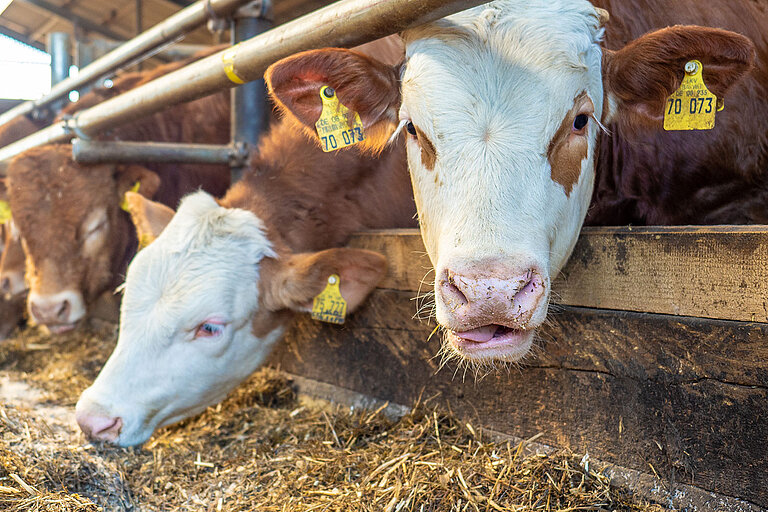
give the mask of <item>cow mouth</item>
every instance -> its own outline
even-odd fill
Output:
[[[46,324],[46,328],[53,334],[57,335],[69,332],[74,330],[77,326],[79,322],[71,322],[73,323],[51,324]]]
[[[497,324],[490,324],[470,330],[461,332],[450,330],[448,337],[449,341],[459,354],[468,359],[482,360],[487,359],[501,359],[511,361],[519,360],[527,354],[532,344],[535,328],[526,329],[509,327]]]

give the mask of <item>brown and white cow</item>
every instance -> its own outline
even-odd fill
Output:
[[[139,181],[139,193],[175,208],[183,195],[200,188],[219,197],[227,190],[230,175],[228,165],[208,166],[176,164],[150,164],[146,166],[82,165],[72,161],[70,145],[52,145],[30,149],[12,160],[8,167],[11,206],[15,224],[21,233],[27,258],[27,276],[29,283],[28,309],[32,319],[49,327],[52,332],[62,332],[74,328],[97,299],[111,296],[113,288],[123,280],[125,269],[137,246],[136,236],[128,215],[119,208],[123,193]],[[227,91],[175,107],[106,133],[100,138],[118,140],[214,143],[224,144],[229,141],[230,105]],[[95,89],[64,113],[72,113],[81,107],[89,107],[115,94],[150,81],[210,52],[206,51],[191,59],[172,63],[140,74],[132,73],[116,78],[111,89]]]
[[[332,274],[340,275],[340,291],[352,312],[382,278],[387,264],[379,253],[342,247],[352,232],[364,229],[414,227],[415,210],[402,142],[384,150],[377,158],[355,151],[324,153],[288,122],[274,125],[253,156],[249,172],[219,201],[201,191],[185,198],[176,212],[129,193],[132,212],[139,232],[158,238],[137,254],[128,269],[123,296],[118,344],[93,385],[84,392],[77,405],[77,420],[84,432],[94,438],[131,446],[145,442],[156,428],[179,421],[219,401],[263,362],[275,342],[280,339],[293,312],[308,311]]]
[[[402,68],[370,63],[343,49],[313,50],[279,61],[267,71],[266,79],[279,104],[311,135],[322,105],[312,94],[321,84],[333,87],[342,103],[359,112],[366,129],[378,136],[370,138],[372,150],[380,150],[398,126],[408,131],[407,154],[424,242],[435,269],[436,319],[445,328],[448,350],[467,361],[517,361],[528,353],[536,330],[547,317],[551,282],[571,254],[592,197],[600,125],[615,122],[627,127],[657,129],[666,99],[681,83],[687,60],[701,60],[707,85],[720,98],[751,69],[756,51],[748,38],[733,32],[695,26],[675,26],[644,35],[615,51],[603,51],[602,42],[608,13],[583,0],[498,0],[405,32],[406,62]],[[688,159],[685,146],[669,158]],[[658,2],[660,11],[675,7]]]
[[[26,298],[26,286],[24,282],[24,256],[18,231],[13,223],[12,219],[3,217],[0,228],[0,341],[8,337],[11,332],[23,321]],[[0,202],[7,203],[8,199],[7,194],[6,179],[1,179],[0,184]]]

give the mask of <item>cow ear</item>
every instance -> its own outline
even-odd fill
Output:
[[[122,199],[127,191],[133,191],[138,193],[149,199],[153,198],[160,187],[161,183],[160,177],[154,172],[144,167],[137,165],[122,165],[117,168],[117,186],[118,196]]]
[[[172,209],[165,205],[151,200],[138,193],[129,191],[125,193],[124,203],[124,207],[128,212],[134,224],[141,247],[148,245],[152,241],[157,238],[173,217],[175,213]]]
[[[693,26],[674,26],[647,34],[631,42],[620,50],[604,54],[603,73],[608,102],[604,105],[603,122],[619,121],[626,126],[641,125],[659,126],[663,120],[663,114],[666,100],[680,85],[684,76],[684,67],[687,62],[695,59],[703,64],[703,79],[709,90],[719,98],[723,98],[731,87],[742,79],[753,68],[755,57],[755,47],[750,39],[734,32],[718,29]]]
[[[346,49],[330,48],[302,52],[274,63],[266,71],[265,78],[269,91],[277,106],[287,118],[294,120],[311,138],[318,140],[315,125],[322,111],[320,92],[322,86],[330,86],[335,90],[340,103],[359,114],[365,130],[366,139],[356,146],[376,152],[383,149],[397,126],[400,98],[398,74],[398,67],[386,65],[361,53]]]
[[[298,311],[311,311],[313,299],[324,290],[330,275],[337,274],[340,278],[340,293],[347,303],[347,311],[353,311],[360,305],[386,274],[386,260],[381,254],[367,250],[346,248],[336,248],[313,253],[294,254],[280,259],[265,258],[262,262],[260,283],[263,303],[268,309],[275,311],[286,308]]]

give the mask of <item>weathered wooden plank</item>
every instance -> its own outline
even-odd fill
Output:
[[[746,321],[768,322],[768,226],[715,226],[699,227],[585,228],[567,266],[553,285],[553,296],[560,304],[576,306]],[[434,280],[430,264],[417,230],[399,230],[362,233],[355,236],[349,245],[380,251],[387,256],[390,266],[389,274],[381,287],[400,290],[417,291],[429,291]]]
[[[342,327],[321,325],[306,318],[299,319],[271,361],[286,371],[403,405],[433,394],[455,411],[490,429],[526,438],[544,432],[542,442],[588,452],[601,459],[644,472],[657,471],[663,478],[750,501],[768,508],[768,487],[763,476],[768,473],[768,357],[768,324],[748,323],[566,308],[553,316],[533,357],[521,368],[490,372],[479,380],[450,363],[439,371],[439,335],[426,342],[434,326],[411,319],[415,306],[408,291],[380,290]]]

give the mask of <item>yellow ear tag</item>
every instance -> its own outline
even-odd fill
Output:
[[[668,131],[689,130],[708,130],[713,128],[715,124],[715,116],[717,111],[723,110],[722,102],[718,103],[716,96],[708,90],[702,78],[703,66],[698,60],[692,60],[685,64],[685,76],[680,86],[666,101],[664,116],[664,129]]]
[[[11,220],[11,210],[8,201],[0,201],[0,225],[3,225],[7,223]]]
[[[149,245],[154,241],[155,237],[147,233],[145,233],[138,236],[138,246],[137,250],[141,250],[148,246]]]
[[[347,308],[347,304],[341,295],[339,287],[340,285],[340,277],[336,274],[332,274],[328,279],[326,287],[319,295],[314,298],[311,315],[313,319],[329,323],[340,324],[344,324]]]
[[[124,193],[123,199],[120,204],[121,209],[125,211],[130,213],[126,198]],[[130,192],[138,193],[138,192],[140,188],[140,181],[138,181],[131,187]]]
[[[323,152],[329,152],[344,148],[362,141],[365,139],[363,127],[359,114],[349,109],[340,103],[334,89],[328,86],[323,86],[320,90],[320,96],[322,103],[322,112],[319,119],[315,124],[317,133],[320,139]]]

